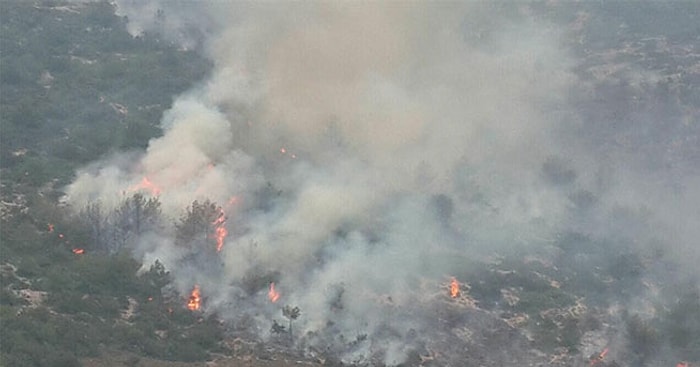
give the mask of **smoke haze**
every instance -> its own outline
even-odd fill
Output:
[[[432,319],[416,284],[433,283],[437,294],[454,274],[462,274],[472,260],[525,249],[548,250],[561,233],[576,231],[598,238],[616,238],[636,249],[661,248],[689,264],[698,260],[694,239],[699,238],[700,201],[698,173],[687,160],[676,161],[672,171],[653,169],[642,159],[626,150],[603,145],[589,131],[575,103],[589,86],[574,71],[580,64],[565,40],[567,30],[514,9],[508,15],[486,3],[352,2],[314,2],[291,4],[220,2],[212,3],[168,2],[118,2],[118,12],[128,16],[131,32],[156,31],[188,48],[200,48],[215,64],[210,78],[190,92],[177,97],[162,121],[163,136],[152,139],[146,151],[113,156],[83,169],[66,192],[76,208],[94,200],[112,208],[131,193],[140,190],[159,195],[165,214],[176,220],[193,200],[209,199],[225,207],[229,232],[221,253],[222,270],[213,273],[200,264],[180,266],[187,252],[176,247],[170,233],[151,234],[135,251],[147,267],[157,258],[170,270],[183,295],[197,282],[206,298],[205,309],[231,318],[250,309],[264,337],[278,308],[267,301],[265,288],[257,297],[245,297],[240,282],[257,272],[276,273],[283,304],[299,305],[303,315],[294,327],[309,345],[332,344],[320,331],[330,329],[351,338],[363,333],[386,350],[385,363],[396,364],[405,360],[411,332],[428,328]],[[656,83],[655,75],[634,74],[639,83]],[[343,351],[348,362],[356,359],[368,350]],[[157,188],[157,193],[143,185],[144,177]],[[389,325],[396,332],[388,336],[380,331]]]

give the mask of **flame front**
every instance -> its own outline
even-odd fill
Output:
[[[269,300],[274,303],[277,302],[280,297],[279,291],[278,293],[275,289],[275,287],[274,282],[271,282],[270,285],[268,295]]]
[[[155,184],[147,177],[143,177],[141,181],[137,184],[130,187],[128,191],[139,191],[143,190],[150,191],[151,195],[153,196],[157,196],[159,195],[161,191],[160,187],[159,187]]]
[[[187,308],[192,311],[195,311],[200,309],[201,305],[201,301],[200,290],[198,285],[195,285],[192,291],[187,304]]]
[[[75,254],[84,254],[85,250],[81,248],[73,248],[72,251]]]
[[[603,361],[609,350],[610,349],[606,348],[601,351],[598,356],[592,358],[589,366],[592,367],[597,365],[601,362]]]
[[[450,285],[450,295],[452,298],[456,298],[458,297],[460,292],[458,280],[457,282],[456,278],[452,278]]]
[[[48,231],[49,233],[53,233],[54,231],[54,224],[50,223],[48,223]]]
[[[212,223],[215,227],[214,237],[217,243],[216,247],[216,251],[219,252],[222,250],[224,241],[228,233],[227,229],[225,227],[225,221],[226,219],[225,214],[222,208],[219,208],[219,215],[216,220]]]

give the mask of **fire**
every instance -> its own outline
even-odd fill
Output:
[[[82,248],[73,248],[72,251],[75,254],[84,254],[85,250]]]
[[[676,367],[690,367],[690,366],[688,362],[679,362]]]
[[[288,151],[286,148],[283,147],[279,149],[280,153],[283,155],[289,154],[289,155],[292,159],[296,159],[297,158],[295,154],[293,153],[289,153]]]
[[[458,281],[457,282],[456,278],[452,278],[450,285],[450,295],[452,298],[456,298],[458,297],[460,293],[460,289]]]
[[[223,246],[224,240],[228,233],[227,229],[225,227],[225,223],[226,219],[225,214],[222,208],[219,208],[219,215],[216,220],[212,223],[215,227],[214,237],[217,243],[216,250],[218,252],[220,252]]]
[[[602,350],[597,356],[591,357],[590,367],[597,365],[598,363],[603,361],[609,350],[610,349],[606,348]]]
[[[129,188],[129,191],[136,191],[145,190],[150,191],[151,195],[156,196],[160,194],[161,190],[158,186],[151,181],[148,177],[143,177],[140,183],[134,185]]]
[[[268,295],[269,300],[274,303],[277,302],[280,297],[279,291],[278,293],[275,289],[275,287],[274,282],[270,282],[269,290]]]
[[[51,233],[54,231],[54,224],[50,223],[48,223],[48,232]]]
[[[187,304],[187,308],[192,311],[195,311],[200,309],[201,305],[201,301],[200,290],[198,285],[195,285],[192,291]]]
[[[599,358],[600,360],[604,359],[607,354],[609,349],[607,348],[606,348],[600,353]]]
[[[228,232],[223,226],[221,226],[216,228],[215,234],[217,242],[216,252],[220,252],[221,251],[225,237],[227,236]]]

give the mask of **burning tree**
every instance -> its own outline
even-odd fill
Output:
[[[279,292],[275,290],[275,287],[274,282],[270,282],[268,294],[268,299],[272,302],[274,303],[278,301],[280,297],[280,296]]]
[[[197,311],[200,309],[201,305],[201,295],[199,285],[195,284],[187,302],[187,308],[191,311]]]
[[[204,245],[212,244],[206,248],[220,249],[220,246],[223,242],[223,237],[226,233],[221,229],[225,220],[222,208],[208,200],[201,203],[196,200],[187,208],[186,212],[176,225],[176,243],[181,246],[196,247],[200,244]]]

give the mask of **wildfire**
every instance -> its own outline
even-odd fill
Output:
[[[274,303],[278,301],[280,297],[279,291],[278,293],[275,289],[275,287],[274,282],[270,282],[269,290],[268,295],[269,300]]]
[[[690,366],[688,362],[679,362],[676,367],[690,367]]]
[[[296,159],[297,158],[295,154],[294,153],[290,153],[288,152],[286,148],[283,147],[279,149],[279,150],[282,155],[285,155],[289,153],[289,158],[290,156],[292,159]]]
[[[136,191],[145,190],[150,191],[151,195],[156,196],[160,194],[161,190],[158,186],[151,181],[148,177],[143,177],[141,181],[137,184],[130,187],[128,191]]]
[[[596,356],[594,356],[591,358],[591,362],[589,366],[594,366],[603,361],[609,350],[607,347]]]
[[[224,240],[228,233],[227,229],[225,227],[225,222],[226,218],[223,209],[219,208],[219,215],[216,220],[212,223],[215,227],[214,237],[217,243],[216,250],[218,252],[220,252],[223,246]]]
[[[54,224],[50,223],[48,223],[48,231],[49,233],[53,233],[54,229]]]
[[[85,250],[82,248],[73,248],[72,251],[75,254],[84,254]]]
[[[201,301],[200,290],[198,285],[195,285],[191,293],[187,304],[187,308],[192,311],[195,311],[200,309],[201,305]]]
[[[450,295],[452,298],[456,298],[458,297],[460,293],[460,289],[458,281],[457,282],[456,278],[452,278],[450,285]]]

